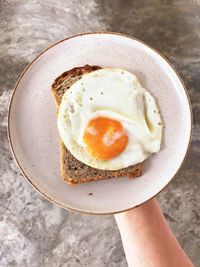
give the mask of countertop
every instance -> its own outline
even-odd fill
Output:
[[[19,171],[10,151],[7,135],[7,117],[9,102],[16,82],[19,76],[28,63],[39,53],[53,43],[68,36],[89,31],[114,31],[128,34],[147,42],[167,57],[177,70],[185,82],[192,103],[194,123],[192,141],[189,153],[181,170],[171,184],[157,197],[166,218],[181,245],[196,266],[200,266],[200,171],[200,28],[200,0],[157,0],[147,1],[117,0],[113,1],[99,0],[59,0],[55,1],[51,0],[5,0],[0,2],[0,122],[0,266],[49,266],[94,266],[98,267],[107,266],[123,267],[127,265],[118,230],[113,215],[97,216],[85,215],[65,210],[53,204],[41,196],[28,182]]]

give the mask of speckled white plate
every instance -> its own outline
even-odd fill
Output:
[[[50,200],[63,207],[82,212],[94,214],[103,214],[116,213],[140,205],[160,192],[173,178],[181,166],[188,150],[191,134],[192,117],[190,104],[186,90],[182,81],[174,69],[164,57],[148,45],[136,39],[126,35],[104,32],[77,35],[63,40],[51,46],[34,59],[22,74],[15,88],[10,104],[8,130],[11,148],[19,166],[24,175],[38,191]],[[149,90],[156,99],[161,112],[164,128],[162,147],[160,152],[152,156],[142,164],[143,173],[142,177],[134,179],[123,178],[119,179],[111,179],[74,186],[68,185],[62,181],[60,171],[60,152],[59,137],[56,122],[56,107],[51,90],[51,85],[56,77],[65,71],[77,66],[81,66],[87,64],[105,67],[115,67],[127,69],[138,77],[142,85]]]

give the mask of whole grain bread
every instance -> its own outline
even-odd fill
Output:
[[[116,178],[127,176],[131,178],[133,177],[137,177],[141,176],[141,164],[139,164],[118,170],[102,170],[91,167],[83,163],[74,157],[68,150],[65,146],[61,139],[60,141],[61,145],[61,175],[64,181],[71,185],[75,185],[95,180],[101,180],[111,178],[113,177]],[[62,99],[63,93],[71,87],[71,85],[81,78],[83,74],[91,72],[102,68],[98,66],[96,66],[84,65],[86,66],[74,68],[70,70],[65,72],[58,77],[57,77],[52,85],[52,91],[58,108]]]

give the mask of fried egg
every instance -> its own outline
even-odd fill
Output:
[[[154,98],[147,90],[143,88],[135,75],[123,69],[111,68],[103,68],[83,75],[81,79],[74,83],[64,94],[58,111],[57,123],[60,136],[66,147],[74,157],[85,164],[98,169],[107,170],[118,170],[142,162],[152,154],[160,150],[162,134],[162,124],[160,114]]]

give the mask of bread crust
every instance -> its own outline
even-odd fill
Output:
[[[126,176],[130,178],[137,177],[141,176],[142,171],[140,163],[133,166],[129,166],[129,167],[118,170],[102,170],[91,167],[81,162],[72,155],[60,139],[61,153],[61,175],[63,180],[67,183],[71,185],[75,185],[92,181],[98,180],[102,180],[114,177],[114,178],[118,178]],[[62,97],[66,90],[70,88],[72,84],[79,80],[84,74],[100,69],[102,67],[96,66],[84,65],[86,66],[78,67],[74,68],[63,73],[58,77],[57,77],[52,85],[52,91],[57,107],[61,104]]]

